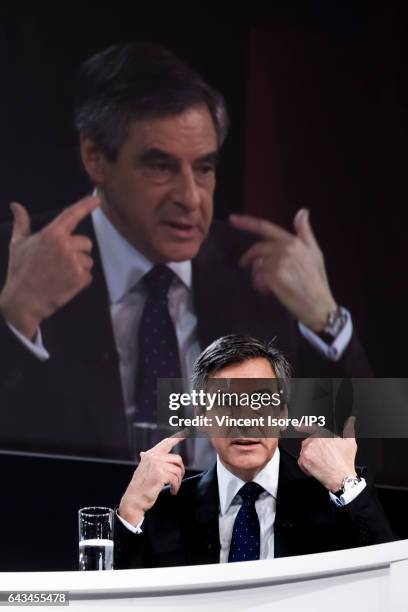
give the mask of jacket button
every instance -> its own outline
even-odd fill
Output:
[[[360,534],[362,541],[367,542],[369,538],[367,531],[363,529],[361,529],[360,532]]]

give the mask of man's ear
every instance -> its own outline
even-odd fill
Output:
[[[103,185],[105,178],[106,158],[99,148],[97,146],[94,141],[81,133],[80,138],[80,154],[83,165],[91,181],[96,185]]]

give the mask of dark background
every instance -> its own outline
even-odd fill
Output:
[[[84,58],[113,43],[129,40],[145,40],[164,44],[194,66],[205,78],[225,94],[233,124],[218,177],[217,214],[224,218],[231,210],[246,210],[290,227],[296,210],[303,205],[311,209],[311,220],[325,256],[333,292],[338,302],[348,307],[378,377],[406,377],[408,333],[406,286],[407,247],[405,239],[407,189],[405,177],[406,144],[407,56],[406,26],[408,10],[403,2],[329,2],[325,1],[275,2],[271,8],[234,11],[234,18],[203,2],[195,2],[190,15],[185,8],[141,10],[139,2],[131,8],[57,6],[29,11],[3,5],[0,9],[0,169],[0,222],[10,219],[8,204],[12,199],[24,203],[33,214],[71,204],[90,188],[79,167],[76,136],[72,126],[72,83],[75,72]],[[0,524],[29,525],[21,534],[33,542],[32,555],[23,552],[14,530],[8,532],[11,554],[3,558],[1,569],[64,569],[72,562],[72,540],[75,534],[76,507],[90,503],[114,505],[129,475],[129,467],[114,468],[101,464],[88,473],[69,460],[46,461],[1,455],[0,464],[5,501]],[[408,444],[401,440],[377,442],[367,451],[378,482],[401,489],[381,489],[396,525],[401,527],[403,488],[408,485],[406,462]],[[64,536],[54,535],[42,553],[38,551],[47,522],[53,531],[57,525],[69,525]],[[33,511],[32,500],[39,500]]]

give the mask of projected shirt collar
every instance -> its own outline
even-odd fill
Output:
[[[150,261],[124,238],[111,223],[101,209],[98,208],[92,212],[92,220],[100,253],[111,304],[120,302],[127,294],[131,290],[135,288],[145,274],[155,265]],[[192,271],[191,260],[181,262],[173,262],[166,264],[189,290],[192,286]]]

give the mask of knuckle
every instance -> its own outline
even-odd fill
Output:
[[[312,455],[312,450],[310,446],[310,445],[304,448],[302,453],[303,459],[310,460],[310,459]]]
[[[39,233],[40,237],[45,241],[46,241],[52,244],[60,243],[61,239],[61,233],[58,227],[53,225],[49,225],[42,229]]]

